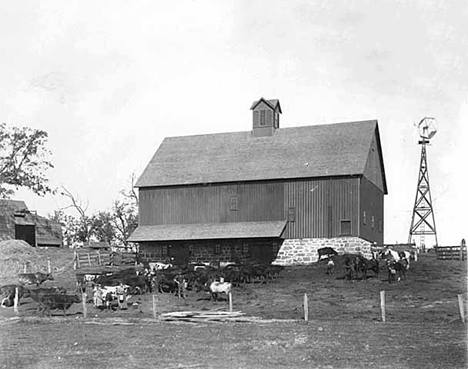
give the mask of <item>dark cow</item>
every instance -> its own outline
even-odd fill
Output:
[[[379,276],[380,267],[379,263],[377,259],[368,259],[364,257],[361,256],[359,259],[358,266],[358,271],[362,273],[362,279],[367,280],[367,274],[369,270],[374,272],[376,277],[378,278]]]
[[[28,293],[29,297],[30,297],[34,300],[39,303],[38,307],[36,312],[39,312],[41,308],[41,300],[46,296],[51,296],[59,294],[64,296],[67,292],[65,288],[61,287],[56,287],[44,288],[40,287],[38,288],[28,289],[24,289],[29,292]]]
[[[22,297],[28,297],[30,296],[29,292],[30,291],[19,285],[6,285],[4,286],[0,286],[0,294],[2,298],[1,305],[3,307],[12,307],[14,304],[14,299],[16,295],[16,289],[18,289],[18,304]]]
[[[53,276],[49,273],[45,274],[47,273],[35,272],[37,273],[24,273],[18,274],[18,279],[20,284],[25,285],[34,285],[38,286],[40,285],[47,280],[54,280]]]
[[[319,256],[317,262],[318,262],[324,257],[330,258],[331,256],[338,255],[337,251],[336,251],[331,247],[325,247],[317,250]]]
[[[72,303],[77,303],[81,302],[81,301],[78,295],[56,294],[51,295],[46,295],[39,299],[40,307],[43,316],[45,312],[48,312],[49,318],[51,315],[51,310],[59,309],[63,311],[63,315],[66,316],[66,311],[74,304]]]

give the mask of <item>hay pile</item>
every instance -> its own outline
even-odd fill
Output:
[[[31,273],[34,272],[47,272],[47,257],[40,255],[37,250],[24,241],[20,240],[8,240],[4,241],[0,241],[0,278],[7,278],[16,277],[18,273],[24,273],[24,265],[27,264],[27,272]]]

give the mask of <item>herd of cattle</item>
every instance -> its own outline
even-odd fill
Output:
[[[94,308],[111,310],[122,309],[139,304],[132,301],[132,296],[148,293],[171,293],[180,298],[185,298],[188,290],[209,293],[211,300],[217,301],[221,293],[229,295],[233,288],[245,283],[266,283],[279,277],[284,267],[278,265],[246,263],[242,264],[228,263],[222,268],[216,268],[207,264],[190,264],[183,266],[175,266],[169,263],[147,263],[142,267],[133,267],[111,272],[101,272],[94,274],[76,273],[76,293],[70,294],[62,287],[40,287],[43,282],[54,279],[51,274],[41,273],[26,273],[18,274],[18,284],[0,286],[1,307],[12,307],[16,299],[31,297],[37,304],[37,313],[51,315],[51,310],[61,310],[65,316],[67,310],[75,303],[82,302],[82,296],[92,296]],[[340,278],[347,280],[367,279],[371,270],[378,279],[381,268],[387,269],[389,283],[405,279],[411,261],[417,260],[417,253],[405,251],[398,252],[388,247],[373,253],[372,259],[368,259],[360,254],[348,254],[340,255],[330,246],[318,250],[318,262],[327,259],[326,274],[335,274],[335,262],[341,261],[344,274]]]
[[[388,275],[388,282],[391,283],[406,279],[406,272],[410,267],[410,261],[417,261],[417,251],[399,251],[394,250],[389,247],[385,247],[377,251],[372,250],[372,259],[365,258],[362,254],[345,254],[340,256],[344,259],[344,274],[343,279],[348,280],[356,280],[358,279],[367,280],[369,271],[373,272],[378,279],[381,268],[386,268]],[[324,257],[328,259],[327,268],[327,274],[334,274],[335,263],[333,259],[337,257],[338,253],[331,247],[326,247],[318,250],[319,257],[318,262]]]

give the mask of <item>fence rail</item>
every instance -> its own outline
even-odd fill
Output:
[[[467,258],[467,247],[458,245],[459,246],[439,246],[435,248],[437,256],[437,259],[442,260],[466,260]]]
[[[108,250],[76,250],[74,253],[74,269],[87,268],[85,267],[108,266],[112,266],[137,265],[137,257],[136,253],[131,252],[121,253],[115,252]]]

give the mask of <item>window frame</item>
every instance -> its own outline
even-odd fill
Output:
[[[349,219],[344,219],[340,220],[340,236],[352,236],[352,221]],[[344,227],[345,223],[349,228],[349,232],[345,232],[346,228]]]

